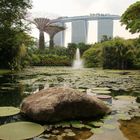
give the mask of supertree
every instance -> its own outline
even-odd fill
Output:
[[[55,25],[50,25],[46,26],[44,30],[49,36],[50,37],[49,46],[50,49],[54,48],[54,40],[53,40],[55,35],[59,32],[64,30],[67,29],[63,26]]]
[[[45,44],[44,33],[45,27],[49,25],[50,23],[51,25],[51,20],[47,18],[35,18],[32,23],[34,23],[39,30],[39,48],[40,50],[44,50],[45,48]]]

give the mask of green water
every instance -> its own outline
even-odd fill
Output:
[[[118,95],[127,95],[136,96],[140,95],[140,71],[125,71],[115,70],[89,69],[73,69],[69,67],[33,67],[20,72],[10,73],[0,73],[0,106],[12,106],[19,107],[21,102],[25,97],[38,91],[45,88],[57,86],[66,86],[74,88],[86,93],[87,90],[97,87],[107,87],[111,90],[110,96],[114,97]],[[129,124],[129,121],[121,122],[117,121],[120,119],[117,115],[120,114],[120,116],[125,114],[127,120],[130,116],[136,119],[131,119],[132,123],[135,128],[135,132],[140,129],[139,119],[140,121],[139,114],[139,104],[134,101],[118,100],[113,99],[113,105],[109,106],[113,109],[111,116],[114,118],[101,120],[104,124],[108,124],[115,125],[115,129],[112,130],[103,128],[103,133],[98,134],[92,132],[86,128],[81,128],[81,129],[69,127],[55,128],[52,125],[50,130],[46,130],[43,136],[35,138],[35,140],[44,139],[52,139],[77,140],[81,139],[100,140],[105,140],[105,136],[107,140],[134,140],[140,137],[139,133],[136,133],[131,137],[127,135],[130,128],[129,127],[124,130],[124,125]],[[72,133],[68,135],[65,131],[65,129],[71,129]],[[60,131],[56,134],[54,134],[54,130]],[[0,124],[5,123],[4,121],[0,120],[1,122]],[[6,122],[10,122],[12,120],[6,120]],[[14,118],[16,122],[16,120],[21,120],[19,119]]]

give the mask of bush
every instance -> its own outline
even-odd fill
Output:
[[[134,40],[126,40],[122,38],[118,38],[118,37],[111,40],[100,43],[98,43],[94,45],[84,53],[83,57],[85,60],[85,65],[88,67],[95,67],[102,66],[103,68],[114,69],[139,69],[140,67],[140,47],[137,46],[139,43]]]
[[[36,56],[33,58],[32,65],[39,66],[70,66],[71,64],[71,63],[70,59],[66,56],[61,56],[49,54],[50,55],[44,55]]]
[[[125,40],[121,38],[114,38],[113,40],[105,42],[103,45],[103,68],[116,69],[130,69],[134,67],[135,54],[136,54],[134,45],[132,40]]]
[[[101,43],[97,44],[96,44],[91,47],[91,48],[84,52],[83,57],[84,61],[84,65],[87,67],[101,67],[102,65],[102,48]]]

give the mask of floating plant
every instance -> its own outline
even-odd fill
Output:
[[[102,128],[91,128],[93,129],[89,130],[95,134],[102,134],[104,132]]]
[[[105,116],[102,120],[104,121],[106,120],[110,120],[114,119],[114,116],[112,115],[107,115],[109,116]]]
[[[96,90],[103,91],[107,91],[111,89],[107,87],[95,87],[97,88],[92,88],[92,91],[98,91]]]
[[[101,122],[97,121],[98,122],[93,121],[91,122],[89,122],[88,125],[96,127],[99,127],[103,125],[105,123]]]
[[[19,113],[20,113],[20,109],[14,107],[8,106],[10,107],[0,107],[0,117],[3,117],[15,115]]]
[[[131,120],[132,116],[127,114],[117,114],[117,118],[121,120]]]
[[[134,101],[136,98],[132,96],[127,96],[121,95],[123,96],[116,96],[115,99],[121,100]]]
[[[111,92],[112,91],[104,90],[96,90],[92,91],[93,93],[100,94],[110,94]]]
[[[61,128],[71,127],[71,123],[69,122],[61,122],[54,125],[55,128],[63,127]]]
[[[111,130],[117,129],[116,128],[116,126],[111,124],[104,124],[103,127],[104,128]]]
[[[34,123],[30,122],[17,122],[15,123],[10,123],[3,125],[0,126],[0,139],[11,140],[16,140],[27,139],[32,138],[39,135],[44,132],[44,128],[39,124]]]
[[[71,121],[71,123],[72,127],[77,128],[79,128],[80,129],[85,127],[86,126],[79,121]]]

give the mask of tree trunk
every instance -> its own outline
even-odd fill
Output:
[[[54,44],[53,37],[50,37],[49,48],[52,49],[54,48]]]
[[[44,36],[44,32],[42,31],[40,31],[39,40],[39,48],[40,50],[44,50],[45,48],[45,43]]]

